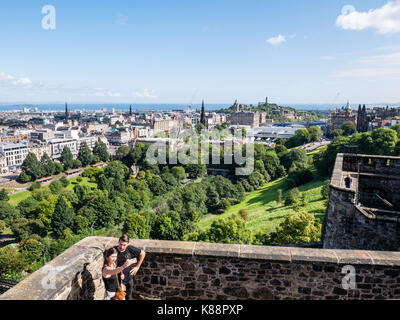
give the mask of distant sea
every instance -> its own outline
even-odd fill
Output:
[[[36,108],[41,111],[65,111],[65,104],[12,104],[0,103],[0,111],[12,111],[16,110],[21,111],[25,108],[33,109]],[[101,110],[105,108],[110,112],[113,108],[117,111],[129,111],[130,104],[72,104],[68,104],[68,108],[70,111],[75,110],[89,111],[96,110]],[[133,111],[140,111],[155,110],[159,111],[178,110],[187,110],[189,104],[132,104]],[[345,105],[337,104],[333,105],[325,104],[284,104],[276,103],[279,105],[294,108],[300,110],[326,110],[340,108]],[[218,110],[231,107],[232,104],[205,104],[205,109],[210,111],[213,110]],[[387,105],[390,107],[400,107],[400,103],[396,104],[390,104],[382,103],[380,104],[366,104],[368,108],[375,107],[383,107]],[[199,109],[201,108],[201,104],[191,105],[192,110]],[[358,104],[355,104],[350,107],[357,110]]]

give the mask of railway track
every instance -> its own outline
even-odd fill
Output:
[[[0,294],[1,294],[15,286],[17,283],[17,282],[12,280],[0,279]]]

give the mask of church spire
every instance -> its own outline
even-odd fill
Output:
[[[202,103],[201,114],[200,121],[205,127],[206,125],[205,112],[205,108],[204,101],[203,99]]]
[[[65,119],[68,120],[69,116],[68,107],[67,102],[65,102]]]

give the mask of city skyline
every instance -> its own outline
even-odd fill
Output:
[[[91,104],[197,104],[203,99],[209,104],[230,104],[237,98],[239,102],[255,104],[267,95],[278,104],[344,104],[348,101],[369,104],[399,104],[397,84],[400,79],[400,1],[366,0],[339,1],[324,3],[314,0],[299,3],[263,1],[240,2],[230,1],[191,3],[172,1],[149,1],[145,3],[117,1],[112,3],[87,1],[82,5],[76,1],[47,3],[56,9],[56,30],[43,30],[41,23],[43,18],[42,9],[46,3],[35,1],[21,1],[17,4],[8,2],[0,5],[3,13],[0,31],[4,48],[0,65],[0,104],[26,103],[31,104],[62,103],[66,100],[72,103]]]

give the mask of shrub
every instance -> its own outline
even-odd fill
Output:
[[[51,193],[55,194],[55,195],[59,193],[63,187],[62,183],[58,180],[54,180],[56,181],[51,182],[49,186],[49,188],[51,192]]]
[[[330,180],[328,180],[330,179],[326,180],[321,190],[321,194],[324,199],[329,199],[329,194]]]
[[[241,209],[238,213],[241,218],[246,221],[248,220],[249,213],[248,212],[246,209]]]
[[[61,183],[64,188],[66,188],[70,183],[70,182],[64,175],[60,180]]]
[[[290,191],[285,199],[285,205],[288,206],[293,205],[299,202],[299,200],[300,194],[298,189],[296,188],[295,188]]]
[[[33,182],[29,189],[31,191],[33,191],[41,188],[41,183],[38,181],[34,181],[36,182]]]
[[[288,184],[289,188],[294,188],[312,181],[314,178],[313,173],[308,169],[304,169],[302,170],[298,170],[293,172],[289,174],[288,179]]]

